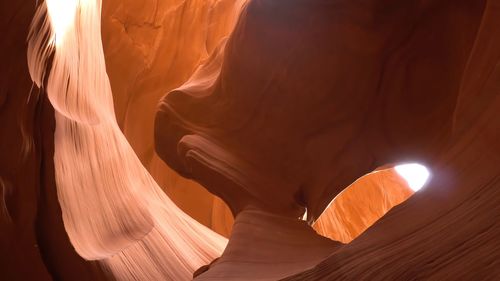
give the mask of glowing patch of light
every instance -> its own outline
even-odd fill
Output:
[[[419,191],[426,183],[428,180],[430,175],[429,171],[425,166],[414,163],[409,164],[404,164],[396,166],[395,169],[399,175],[405,179],[411,189],[415,191]]]
[[[79,0],[46,0],[47,9],[48,9],[52,28],[55,34],[55,38],[52,38],[56,46],[60,46],[64,40],[65,36],[68,32],[68,30],[74,27],[75,18],[79,2]]]

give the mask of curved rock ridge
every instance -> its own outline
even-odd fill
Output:
[[[217,259],[202,271],[198,270],[195,280],[277,280],[301,270],[315,265],[336,250],[342,244],[318,235],[305,221],[284,217],[256,209],[250,206],[236,216],[229,242],[221,257]],[[233,270],[236,268],[244,268],[244,270]]]

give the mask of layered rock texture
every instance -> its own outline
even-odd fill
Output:
[[[5,280],[112,280],[112,276],[105,276],[104,271],[93,262],[86,262],[74,250],[64,229],[55,185],[53,157],[54,149],[54,112],[43,91],[36,88],[30,78],[26,57],[28,45],[27,40],[29,30],[37,5],[36,0],[6,2],[0,2],[0,25],[5,38],[0,44],[0,55],[3,63],[0,73],[0,228],[0,279]]]
[[[1,2],[1,28],[9,39],[1,41],[0,115],[0,280],[185,280],[311,280],[496,280],[500,278],[500,117],[500,0],[325,1],[217,0],[156,1],[110,0],[98,1],[73,1],[80,12],[63,38],[41,1]],[[391,167],[406,162],[422,162],[433,172],[430,183],[416,195]],[[47,1],[50,14],[58,1]]]

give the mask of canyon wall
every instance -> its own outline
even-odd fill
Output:
[[[196,220],[229,238],[229,244],[222,256],[193,273],[197,280],[329,280],[446,279],[493,280],[499,277],[500,248],[495,239],[500,233],[499,154],[500,134],[498,80],[500,3],[496,0],[472,1],[271,1],[267,0],[240,1],[111,1],[103,1],[102,18],[103,50],[111,88],[117,127],[108,131],[118,137],[122,131],[132,149],[120,150],[138,157],[129,176],[141,171],[135,179],[150,178],[137,167],[143,165],[177,206]],[[194,243],[208,232],[178,212],[167,220],[159,206],[170,200],[154,188],[138,192],[121,211],[115,204],[111,213],[130,213],[142,203],[149,213],[140,228],[143,234],[104,231],[104,236],[71,230],[89,216],[83,212],[68,223],[67,214],[94,195],[82,196],[79,203],[62,199],[60,188],[74,188],[61,180],[61,163],[56,156],[62,145],[54,145],[54,134],[61,136],[61,107],[31,82],[26,59],[29,25],[35,14],[36,1],[18,1],[2,5],[0,25],[10,39],[1,42],[3,67],[0,77],[0,133],[0,273],[9,280],[88,280],[143,279],[161,276],[188,276],[200,265],[220,254],[222,240],[214,238],[214,249]],[[426,188],[408,199],[413,194],[394,170],[371,171],[409,161],[421,162],[432,170],[432,180]],[[170,221],[185,220],[195,227],[178,237],[205,256],[190,263],[179,263],[175,257],[186,258],[186,253],[170,254],[165,245],[180,246],[172,236],[166,235]],[[107,201],[97,195],[99,213],[94,215],[96,222],[105,218]],[[62,161],[64,167],[78,167],[75,156]],[[156,225],[162,239],[145,238]],[[110,170],[124,169],[126,161],[119,161]],[[156,254],[152,258],[136,259],[145,252]],[[123,250],[124,241],[134,244],[128,252]],[[125,188],[119,196],[136,193]],[[95,152],[90,146],[82,147],[91,154]],[[77,129],[76,138],[81,137],[84,130]],[[139,186],[156,185],[148,180]]]
[[[182,178],[162,162],[154,151],[153,134],[154,116],[159,99],[166,93],[185,82],[200,63],[204,61],[224,37],[230,33],[245,1],[241,0],[207,1],[200,0],[178,1],[120,1],[111,0],[103,2],[102,33],[107,69],[111,84],[118,123],[139,158],[155,179],[172,200],[189,215],[222,234],[229,235],[224,218],[230,213],[223,202],[209,193],[197,183]]]
[[[499,104],[497,67],[498,1],[362,1],[358,2],[292,1],[283,2],[257,0],[249,2],[224,48],[216,52],[186,83],[163,98],[155,122],[156,150],[166,163],[181,174],[194,179],[225,201],[236,216],[235,228],[223,256],[198,275],[197,280],[246,279],[272,280],[307,266],[307,260],[319,259],[325,254],[318,250],[301,260],[303,240],[314,242],[314,235],[296,230],[302,227],[298,221],[293,227],[284,222],[301,216],[307,211],[307,221],[311,223],[318,219],[330,202],[357,178],[381,166],[410,161],[422,162],[433,171],[433,178],[426,189],[392,210],[360,237],[345,245],[330,245],[319,240],[308,246],[310,252],[315,247],[331,247],[331,255],[317,266],[292,278],[298,280],[337,279],[407,279],[480,278],[493,279],[497,277],[498,245],[493,240],[498,233],[498,178]],[[289,233],[281,240],[260,236],[258,224],[270,219],[255,210],[280,216],[274,224],[267,224],[269,233]],[[255,242],[251,250],[243,251],[251,241]]]
[[[106,276],[101,268],[93,262],[86,262],[74,251],[64,228],[57,196],[54,174],[53,154],[54,148],[54,112],[43,89],[38,89],[31,80],[26,57],[28,50],[27,38],[37,5],[36,1],[27,0],[13,2],[1,1],[0,6],[1,21],[0,25],[6,38],[0,43],[2,67],[0,73],[0,205],[1,212],[0,221],[0,276],[4,280],[113,280],[112,276]]]

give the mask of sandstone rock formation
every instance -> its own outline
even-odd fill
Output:
[[[51,37],[43,9],[35,16],[36,0],[1,3],[1,28],[10,40],[2,40],[0,86],[0,279],[13,280],[170,280],[189,279],[193,271],[196,280],[479,280],[500,279],[499,213],[500,104],[498,67],[500,56],[500,2],[496,0],[327,1],[215,0],[160,1],[104,0],[102,12],[102,48],[98,9],[84,10],[100,1],[90,1],[64,39]],[[405,201],[412,193],[398,175],[384,168],[408,161],[422,162],[432,170],[432,179],[426,188]],[[179,211],[172,201],[194,219],[230,239],[220,258],[224,240]],[[32,17],[36,20],[28,46],[26,42]],[[58,39],[54,48],[43,48],[48,41]],[[36,86],[31,84],[26,52]],[[59,43],[80,36],[76,44]]]
[[[31,77],[38,87],[46,88],[47,96],[54,108],[55,125],[54,140],[54,174],[64,227],[75,250],[84,259],[98,261],[110,275],[120,280],[182,280],[190,278],[194,270],[219,256],[228,241],[194,220],[181,211],[165,194],[142,165],[118,126],[114,110],[110,84],[106,72],[100,31],[101,1],[70,2],[46,1],[40,5],[34,17],[28,45],[28,64]]]
[[[498,258],[497,249],[489,243],[498,232],[498,195],[494,189],[498,184],[498,117],[498,80],[495,75],[497,60],[495,40],[498,3],[494,1],[479,2],[461,1],[364,2],[286,1],[249,1],[229,41],[181,87],[164,97],[156,121],[156,148],[162,158],[179,173],[193,178],[226,202],[234,214],[246,214],[248,206],[293,219],[301,216],[307,208],[308,221],[316,220],[332,199],[358,177],[380,166],[410,160],[425,163],[434,171],[434,179],[426,191],[400,206],[360,238],[336,249],[325,262],[305,273],[297,275],[297,279],[402,279],[482,276],[492,278],[499,274],[494,265]],[[230,254],[239,242],[242,247],[250,234],[232,234],[224,255],[199,276],[199,280],[215,280],[226,277],[245,276],[250,272],[259,272],[263,258],[252,261],[253,255],[235,257]],[[272,279],[306,265],[299,262],[284,269],[270,269],[262,279]],[[284,248],[266,256],[268,263],[280,258],[288,244],[302,239],[296,237],[282,242]],[[489,194],[479,209],[477,193],[480,189]],[[472,160],[480,170],[468,173],[465,164]],[[468,216],[476,216],[478,223],[457,224]],[[302,251],[298,248],[288,250],[289,255],[299,256]],[[480,257],[468,268],[463,264],[475,256]],[[362,256],[366,263],[362,266],[351,257]],[[467,241],[475,241],[477,248],[466,248]],[[277,230],[287,231],[286,227],[276,224]],[[456,249],[452,256],[444,258],[451,249]],[[479,176],[473,184],[472,174]]]
[[[104,278],[104,272],[93,263],[85,261],[76,254],[69,241],[62,222],[54,181],[53,156],[53,140],[54,136],[53,111],[42,90],[36,89],[31,81],[26,60],[28,31],[36,9],[36,1],[32,0],[4,2],[0,2],[0,26],[5,38],[0,44],[2,66],[0,70],[0,205],[1,212],[0,223],[0,280],[111,280],[111,277]]]

